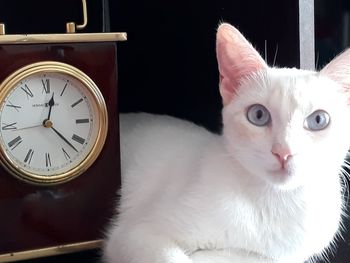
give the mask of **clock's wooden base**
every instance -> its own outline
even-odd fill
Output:
[[[66,244],[74,244],[103,238],[103,232],[115,210],[118,189],[120,184],[119,144],[119,135],[117,103],[116,46],[115,42],[71,43],[18,45],[14,44],[0,45],[0,82],[17,69],[31,63],[50,60],[63,62],[74,66],[86,73],[97,85],[100,89],[106,102],[109,119],[108,135],[102,152],[90,168],[77,178],[69,182],[53,186],[42,186],[32,185],[17,179],[4,168],[0,166],[0,255],[43,249],[50,247],[59,247]]]

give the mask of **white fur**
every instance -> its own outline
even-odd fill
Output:
[[[315,73],[290,69],[269,69],[254,75],[243,83],[236,99],[223,110],[224,127],[223,136],[215,135],[191,123],[170,117],[145,114],[133,114],[121,116],[122,182],[121,200],[118,218],[110,229],[105,248],[105,261],[112,263],[178,263],[263,262],[300,263],[329,245],[338,229],[341,212],[341,192],[339,178],[340,167],[346,154],[350,136],[350,114],[340,87],[334,82]],[[269,172],[277,167],[278,163],[271,153],[271,146],[276,142],[289,145],[295,154],[291,163],[294,172],[293,176],[277,176]],[[252,103],[263,103],[272,115],[272,127],[257,127],[247,122],[245,110]],[[311,132],[303,127],[304,119],[316,109],[325,109],[331,115],[331,125],[323,131]]]
[[[337,74],[346,64],[342,58],[336,60],[319,73],[294,69],[279,69],[267,67],[257,53],[238,31],[231,26],[223,24],[218,31],[217,49],[221,81],[220,88],[224,103],[223,114],[223,135],[214,134],[189,122],[170,117],[145,114],[130,114],[121,116],[122,189],[118,212],[108,231],[104,249],[104,260],[109,263],[301,263],[311,256],[324,253],[339,232],[342,210],[342,192],[339,174],[350,143],[350,111],[348,103],[348,74]],[[255,126],[247,120],[247,110],[254,104],[263,104],[271,114],[271,122],[265,126]],[[325,110],[330,116],[330,125],[323,130],[313,132],[305,128],[305,119],[316,110]],[[283,167],[276,157],[273,149],[287,149],[291,156]],[[250,64],[241,63],[242,54],[249,57]],[[345,57],[350,57],[350,52],[345,52]],[[336,61],[342,62],[340,67]]]

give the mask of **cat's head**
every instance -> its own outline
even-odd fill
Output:
[[[333,177],[336,181],[350,142],[350,50],[341,54],[319,72],[315,72],[288,68],[272,68],[268,66],[258,53],[237,29],[228,24],[221,24],[217,33],[217,54],[220,76],[220,93],[224,104],[223,113],[223,134],[230,156],[239,162],[241,166],[251,174],[269,183],[282,189],[291,189],[309,183],[315,183],[324,177]]]

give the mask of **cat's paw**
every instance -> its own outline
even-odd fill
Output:
[[[103,254],[105,263],[193,263],[191,259],[186,254],[176,243],[164,236],[156,234],[151,231],[151,227],[149,225],[145,225],[136,227],[121,227],[120,225],[111,229],[110,234],[104,245]]]

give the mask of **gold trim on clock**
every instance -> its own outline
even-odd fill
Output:
[[[10,253],[4,254],[0,254],[0,262],[12,262],[22,260],[32,259],[37,258],[58,255],[67,254],[81,251],[85,250],[98,249],[102,247],[103,241],[101,240],[92,240],[94,241],[89,241],[63,245],[43,248],[30,250],[21,251]]]
[[[0,34],[0,44],[33,44],[54,43],[74,43],[97,42],[104,42],[127,41],[127,35],[124,31],[119,33],[86,33],[64,34],[34,34],[12,35]]]
[[[59,73],[68,75],[84,85],[87,91],[89,92],[97,107],[97,117],[99,121],[99,125],[96,138],[90,151],[84,159],[72,169],[66,172],[48,176],[36,174],[23,169],[16,164],[6,152],[4,148],[0,145],[0,161],[3,165],[12,175],[25,182],[37,185],[52,185],[67,182],[77,177],[89,168],[97,158],[102,150],[107,136],[108,126],[108,114],[104,98],[97,86],[90,77],[80,70],[70,65],[64,63],[53,61],[42,61],[25,66],[14,72],[3,81],[0,86],[0,105],[4,103],[4,100],[11,91],[21,80],[38,73]]]

